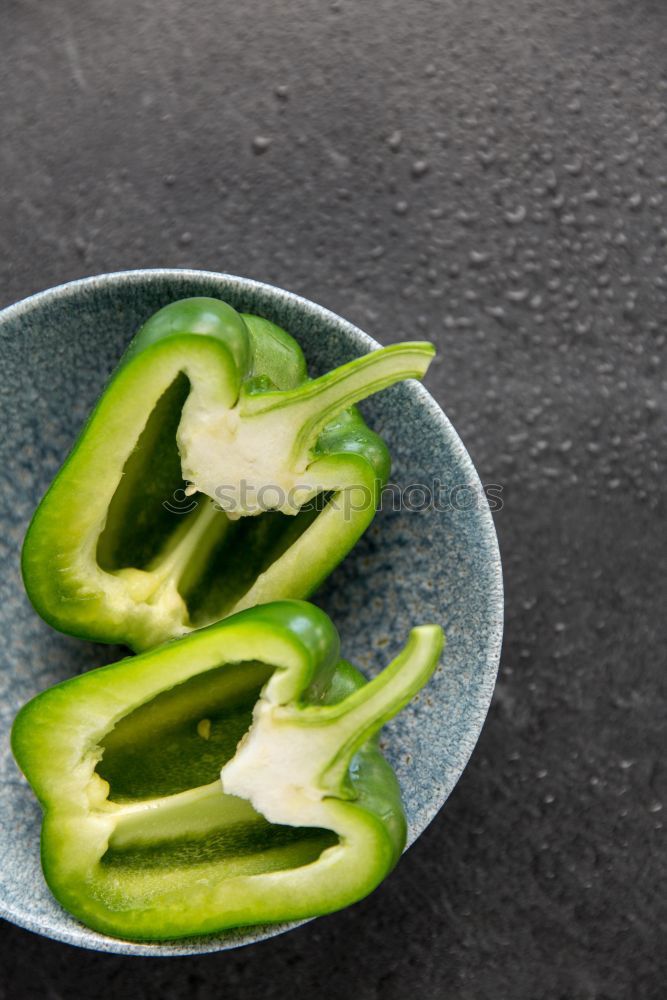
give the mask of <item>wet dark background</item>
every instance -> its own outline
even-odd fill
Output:
[[[507,635],[496,696],[477,751],[447,806],[384,885],[368,901],[279,938],[244,950],[190,959],[150,960],[87,954],[4,924],[0,940],[0,998],[120,998],[406,998],[607,1000],[664,997],[664,807],[665,651],[664,354],[667,313],[667,7],[659,0],[373,0],[247,0],[243,3],[173,0],[2,0],[3,51],[0,66],[0,305],[76,276],[132,267],[193,266],[249,275],[295,290],[341,313],[383,341],[429,336],[441,351],[427,382],[460,431],[485,483],[503,485],[504,509],[495,515],[507,577]]]

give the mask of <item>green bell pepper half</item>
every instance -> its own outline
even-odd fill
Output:
[[[286,600],[244,611],[177,641],[68,680],[37,696],[17,715],[12,732],[13,754],[43,807],[42,862],[46,880],[60,904],[89,927],[109,935],[136,940],[162,940],[219,932],[232,927],[309,918],[344,907],[371,892],[394,866],[405,844],[406,824],[396,777],[378,748],[377,731],[430,679],[443,647],[442,629],[434,625],[415,628],[400,655],[370,682],[339,656],[339,638],[329,618],[312,604]]]
[[[435,351],[431,345],[417,342],[390,346],[354,360],[319,378],[309,380],[301,348],[289,334],[261,317],[240,314],[220,300],[193,297],[162,308],[138,331],[72,450],[35,513],[24,542],[22,564],[25,588],[37,612],[56,629],[85,638],[144,650],[258,603],[309,596],[348,552],[372,520],[391,467],[385,442],[368,428],[353,404],[401,379],[423,376]]]

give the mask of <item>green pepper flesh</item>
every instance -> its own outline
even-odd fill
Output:
[[[136,940],[162,940],[223,931],[230,927],[311,917],[343,907],[369,893],[394,866],[405,844],[405,821],[397,780],[378,749],[377,730],[427,682],[442,649],[442,632],[436,625],[414,629],[404,652],[370,683],[339,655],[338,635],[324,612],[303,602],[287,601],[253,608],[163,647],[71,679],[38,696],[20,711],[11,734],[14,754],[43,807],[42,860],[46,880],[60,903],[87,925],[104,933]],[[272,822],[257,805],[275,809],[276,792],[287,822]],[[299,752],[292,762],[282,754],[281,738],[287,732]],[[227,784],[250,784],[254,801],[227,792]],[[267,765],[257,770],[252,759],[258,752]]]
[[[304,598],[313,592],[351,548],[372,520],[390,469],[389,454],[383,440],[366,426],[353,403],[401,378],[423,375],[432,357],[433,347],[423,344],[396,345],[360,358],[318,379],[308,380],[302,351],[291,336],[263,318],[239,314],[223,302],[205,298],[179,301],[157,312],[137,334],[69,456],[34,515],[23,546],[22,567],[26,589],[35,609],[55,628],[80,637],[144,650],[246,608],[280,598]],[[302,497],[256,514],[240,509],[234,465],[240,461],[255,474],[254,485],[272,486],[272,469]],[[234,486],[229,510],[214,485],[228,475]],[[188,496],[184,467],[210,492]],[[273,433],[286,443],[283,449],[270,446]],[[222,436],[205,429],[217,421],[222,427]],[[222,461],[223,439],[231,459]],[[234,424],[225,438],[225,420]]]

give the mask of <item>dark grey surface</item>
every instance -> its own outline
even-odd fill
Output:
[[[664,995],[664,808],[665,511],[661,449],[665,430],[664,352],[667,297],[667,7],[658,0],[439,0],[314,3],[116,0],[112,3],[2,0],[3,54],[0,63],[0,305],[74,276],[135,266],[195,266],[247,274],[298,291],[348,317],[381,341],[427,335],[439,343],[442,358],[427,382],[463,435],[484,481],[503,484],[505,507],[496,517],[508,585],[506,647],[495,703],[477,751],[446,808],[381,889],[354,908],[248,950],[205,958],[164,960],[109,958],[54,944],[7,925],[3,928],[0,997],[122,997],[377,998],[657,998]]]

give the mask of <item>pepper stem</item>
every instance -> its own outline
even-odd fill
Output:
[[[349,765],[355,752],[417,693],[434,671],[445,640],[440,626],[427,625],[413,629],[404,650],[380,675],[333,705],[305,705],[297,700],[282,700],[272,677],[255,707],[252,726],[238,747],[235,756],[224,765],[221,774],[224,792],[247,800],[272,824],[322,826],[321,802],[323,798],[350,799],[355,794],[349,779]]]
[[[378,676],[352,693],[341,702],[327,707],[315,706],[299,710],[299,723],[330,729],[331,734],[335,733],[337,746],[332,749],[331,762],[322,775],[322,786],[336,791],[344,784],[350,761],[359,748],[375,734],[409,702],[426,683],[436,668],[444,645],[443,629],[436,625],[424,625],[413,629],[403,650]]]
[[[434,346],[426,342],[408,342],[394,345],[374,351],[341,366],[292,390],[242,395],[239,402],[242,417],[258,417],[288,408],[298,426],[294,439],[294,459],[305,457],[324,426],[345,409],[396,382],[409,378],[422,378],[435,354]]]

